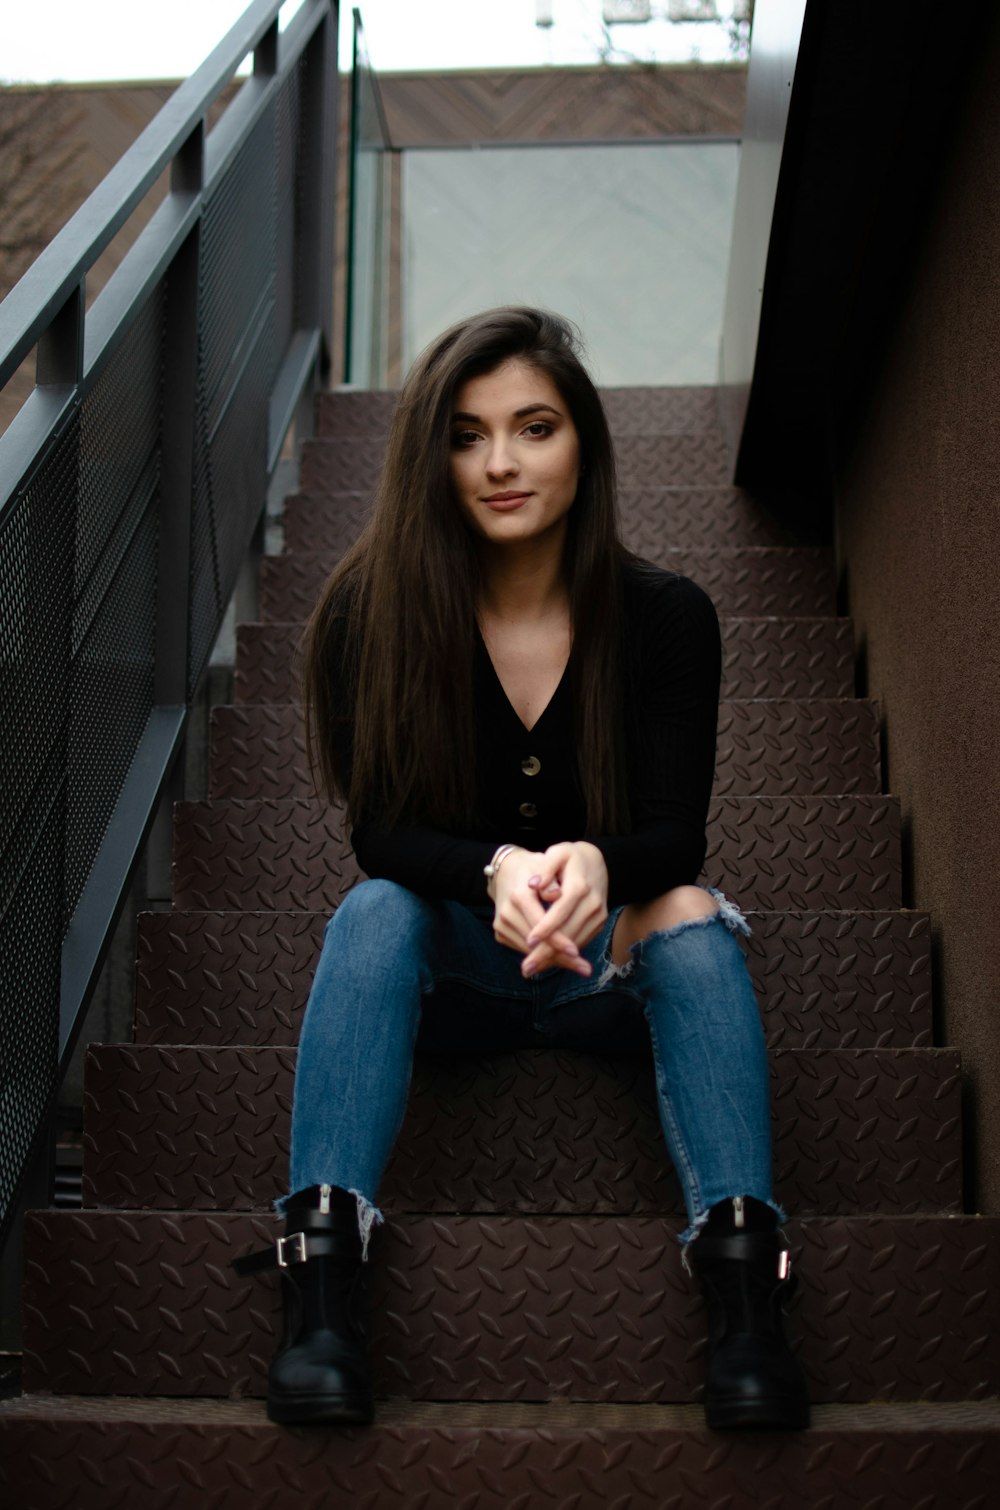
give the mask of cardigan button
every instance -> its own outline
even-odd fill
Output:
[[[529,756],[521,762],[521,769],[524,774],[529,777],[537,775],[541,769],[541,762],[536,756]]]
[[[535,804],[528,802],[521,803],[518,810],[521,816],[527,819],[534,819],[537,815],[537,808]]]

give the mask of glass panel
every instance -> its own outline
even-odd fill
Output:
[[[581,328],[594,377],[605,385],[716,383],[739,146],[730,142],[479,149],[409,150],[403,155],[404,297],[404,361],[407,366],[426,343],[452,322],[478,310],[505,303],[541,304],[569,317]]]
[[[384,387],[388,362],[389,316],[389,230],[391,167],[390,143],[376,78],[367,53],[360,14],[355,9],[352,89],[349,248],[345,364],[345,381],[365,387]]]

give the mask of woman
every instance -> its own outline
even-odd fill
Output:
[[[329,924],[301,1035],[292,1127],[291,1185],[278,1252],[243,1267],[282,1266],[286,1336],[269,1374],[268,1413],[279,1422],[371,1420],[372,1400],[357,1298],[380,1178],[403,1118],[416,1039],[454,1051],[539,1046],[654,1050],[661,1126],[683,1190],[690,1224],[682,1236],[706,1293],[711,1331],[706,1407],[710,1426],[805,1426],[809,1414],[802,1377],[781,1332],[780,1299],[791,1283],[772,1196],[767,1061],[759,1016],[736,933],[750,930],[722,893],[698,887],[714,766],[721,645],[714,606],[693,582],[637,560],[618,540],[612,445],[602,407],[565,322],[543,311],[493,310],[449,329],[416,363],[399,398],[371,524],[331,577],[309,627],[306,681],[311,750],[329,795],[346,802],[358,862],[370,878],[348,895]]]

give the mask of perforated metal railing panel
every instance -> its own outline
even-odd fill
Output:
[[[4,522],[0,540],[0,724],[3,730],[0,775],[4,797],[0,827],[0,951],[5,977],[5,1009],[0,1016],[0,1202],[9,1202],[23,1155],[52,1092],[55,1077],[62,935],[86,882],[153,706],[156,613],[163,297],[158,287],[138,313],[133,325]]]
[[[199,333],[194,495],[192,525],[189,691],[193,693],[217,633],[218,623],[259,514],[267,480],[267,428],[259,422],[294,326],[296,293],[294,248],[299,214],[295,157],[300,140],[300,76],[304,60],[251,132],[219,186],[207,199],[203,218],[199,278]]]
[[[68,745],[67,917],[78,901],[153,706],[157,594],[157,546],[161,461],[160,418],[162,395],[164,292],[161,284],[138,313],[128,334],[81,405],[74,574],[72,687]]]
[[[66,801],[66,744],[70,699],[74,504],[79,426],[74,420],[58,440],[0,528],[0,726],[0,954],[5,980],[4,1009],[0,1014],[0,1201],[5,1207],[15,1187],[21,1162],[51,1093],[57,1057],[57,1015],[50,1009],[59,996],[59,948],[64,922],[63,837]],[[26,1010],[33,1001],[50,1010]]]
[[[277,6],[256,0],[209,62],[177,92],[106,184],[102,185],[2,307],[0,365],[7,376],[38,345],[41,389],[28,400],[27,421],[0,436],[0,1227],[12,1210],[20,1175],[56,1087],[60,1056],[67,1053],[183,726],[262,511],[283,431],[332,346],[327,295],[336,127],[336,6],[308,0],[282,30]],[[171,191],[93,308],[86,310],[82,279],[126,213],[165,169],[171,174]],[[249,49],[256,66],[205,139],[209,110]]]

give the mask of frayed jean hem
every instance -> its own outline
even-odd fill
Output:
[[[367,1263],[369,1243],[373,1229],[384,1224],[384,1214],[359,1191],[352,1187],[347,1192],[355,1197],[357,1210],[358,1228],[362,1246],[361,1261]],[[284,1217],[287,1213],[287,1204],[293,1193],[275,1199],[272,1204],[275,1212]]]

